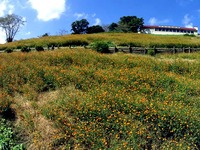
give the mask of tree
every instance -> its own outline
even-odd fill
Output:
[[[76,21],[71,24],[72,29],[71,29],[73,32],[73,34],[85,34],[87,31],[89,23],[86,19],[81,19],[83,20]]]
[[[122,18],[121,16],[119,23],[119,27],[117,28],[122,28],[120,29],[124,32],[136,32],[141,31],[141,27],[142,28],[144,24],[144,20],[143,18],[139,18],[135,16],[123,16]]]
[[[116,31],[116,29],[118,26],[118,24],[116,23],[112,23],[108,26],[109,30],[109,31],[113,32],[111,31]]]
[[[49,33],[45,33],[41,36],[44,37],[50,36],[49,35]]]
[[[105,32],[105,30],[101,27],[103,26],[97,25],[89,27],[88,26],[87,32],[88,34],[95,33]]]
[[[22,17],[19,16],[14,14],[9,14],[4,17],[0,17],[0,27],[5,31],[6,37],[6,41],[8,42],[12,42],[16,34],[19,30],[19,28],[23,25],[24,25],[25,22]]]

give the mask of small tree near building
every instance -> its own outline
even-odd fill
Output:
[[[139,31],[140,31],[143,26],[144,22],[144,19],[143,18],[139,18],[135,16],[124,16],[120,18],[119,25],[118,29],[120,29],[124,32],[135,32],[135,33]]]
[[[24,25],[25,22],[22,17],[14,14],[9,14],[4,17],[0,17],[0,27],[5,31],[6,37],[6,41],[8,42],[12,42],[16,34],[19,30],[19,28],[23,25]]]

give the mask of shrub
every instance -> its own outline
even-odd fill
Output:
[[[8,48],[4,51],[8,53],[12,53],[13,51],[13,49],[12,48]]]
[[[155,55],[155,51],[153,49],[149,49],[147,52],[148,55],[154,56]]]
[[[109,48],[109,46],[114,46],[114,44],[110,42],[106,41],[96,41],[98,42],[94,42],[89,46],[93,47],[91,48],[97,51],[97,52],[104,53],[110,53]]]
[[[22,144],[18,145],[15,144],[14,138],[13,136],[14,134],[11,128],[7,127],[6,122],[4,119],[1,119],[0,122],[0,149],[3,150],[10,150],[10,149],[14,150],[18,149],[16,150],[22,150],[24,149]]]
[[[31,50],[29,47],[25,46],[24,45],[21,49],[21,52],[30,52]]]
[[[84,40],[68,40],[61,42],[60,45],[63,46],[77,46],[88,45],[88,42]]]
[[[41,46],[37,46],[35,47],[36,51],[44,51],[44,48]]]
[[[184,34],[184,36],[193,37],[197,37],[193,34]]]

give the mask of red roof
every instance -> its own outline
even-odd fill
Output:
[[[143,26],[143,29],[150,29],[161,28],[174,29],[178,29],[188,31],[197,31],[197,29],[193,28],[180,27],[174,26],[154,26],[146,25],[148,26]]]

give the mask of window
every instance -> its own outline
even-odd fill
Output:
[[[177,30],[175,29],[173,29],[173,32],[177,32]]]

